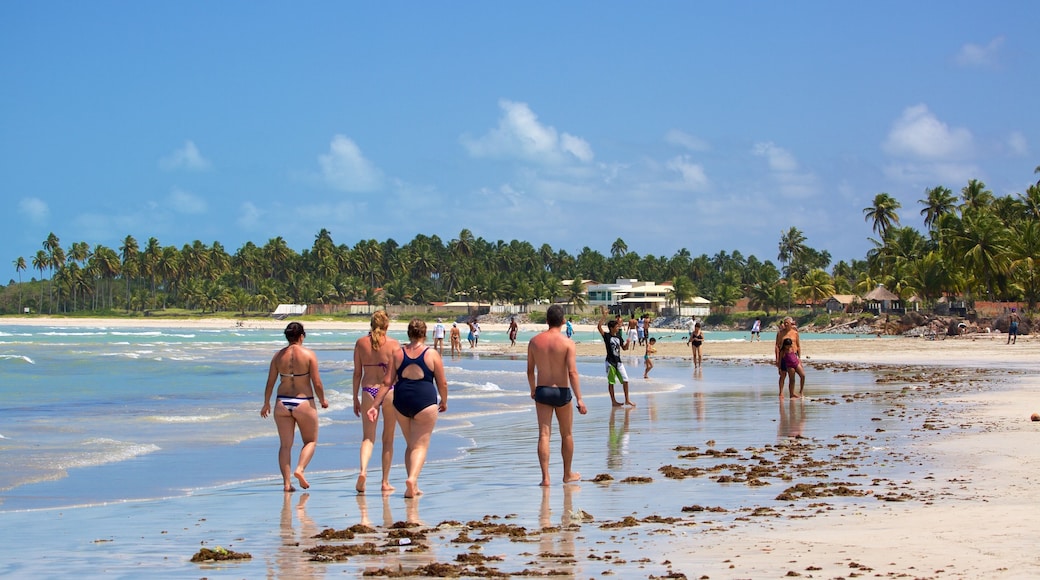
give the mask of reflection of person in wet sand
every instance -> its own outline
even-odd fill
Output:
[[[360,517],[360,524],[371,527],[373,526],[372,522],[369,516],[368,509],[367,499],[365,495],[359,494],[356,496]],[[389,528],[394,524],[388,494],[382,494],[382,526]]]
[[[780,418],[778,428],[778,437],[788,437],[799,438],[803,437],[805,421],[805,407],[803,401],[797,401],[793,400],[787,401],[779,401]]]
[[[291,482],[291,476],[295,476],[304,490],[310,487],[303,474],[316,449],[319,428],[317,410],[314,400],[316,395],[323,409],[328,407],[315,354],[302,345],[307,333],[299,322],[290,322],[284,332],[289,345],[275,354],[271,361],[265,391],[265,400],[259,415],[264,418],[271,414],[271,398],[276,380],[279,384],[274,414],[280,442],[278,461],[283,480],[283,491],[296,491]],[[291,471],[291,456],[295,433],[298,426],[303,444],[295,472]]]
[[[580,520],[580,516],[573,513],[573,493],[581,488],[575,486],[564,486],[563,491],[564,495],[559,527],[553,526],[550,502],[550,487],[542,488],[542,498],[539,515],[539,525],[541,530],[540,541],[540,552],[544,558],[548,555],[560,555],[556,558],[549,561],[543,561],[545,565],[551,566],[553,575],[565,575],[570,577],[574,576],[574,567],[576,561],[574,557],[575,547],[575,519]]]
[[[552,304],[547,311],[546,320],[549,328],[530,339],[528,351],[527,373],[531,397],[535,401],[539,432],[537,451],[542,475],[541,486],[550,486],[549,468],[552,419],[555,414],[561,439],[561,452],[563,463],[563,481],[567,483],[580,480],[580,473],[571,470],[574,447],[572,430],[573,420],[572,396],[579,413],[586,414],[587,409],[582,399],[578,372],[576,368],[576,345],[563,335],[564,315],[562,306]]]
[[[608,444],[607,467],[611,469],[617,469],[622,467],[623,458],[627,451],[627,443],[630,419],[630,414],[632,407],[624,408],[624,415],[622,424],[620,428],[616,425],[616,415],[620,408],[613,406],[608,424]]]
[[[283,504],[280,515],[280,525],[281,547],[276,558],[277,568],[268,570],[270,577],[280,577],[309,578],[318,577],[320,572],[324,572],[324,566],[319,567],[313,562],[301,561],[299,548],[300,542],[312,538],[316,533],[316,527],[313,521],[306,513],[306,504],[309,498],[309,493],[301,494],[295,508],[297,518],[300,524],[300,530],[298,536],[294,529],[293,518],[292,493],[286,492],[283,498]]]

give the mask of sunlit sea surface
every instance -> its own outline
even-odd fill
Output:
[[[277,439],[273,420],[258,417],[270,355],[286,343],[280,332],[247,328],[209,329],[6,327],[0,329],[0,382],[4,411],[0,425],[0,511],[31,510],[180,496],[218,487],[239,484],[280,486],[276,463]],[[659,358],[649,380],[642,379],[642,356],[626,357],[636,410],[611,410],[601,357],[581,357],[578,364],[589,414],[576,419],[576,468],[588,471],[624,470],[636,456],[657,453],[666,460],[676,442],[715,439],[736,447],[767,444],[794,434],[827,439],[855,422],[868,422],[870,413],[848,405],[778,404],[775,368],[764,364],[712,360],[709,353],[702,370],[695,371],[688,360]],[[440,418],[428,462],[457,462],[464,468],[502,463],[507,477],[537,478],[535,418],[526,380],[526,341],[541,328],[523,328],[516,346],[509,349],[506,334],[485,331],[480,339],[510,352],[494,355],[464,349],[462,357],[446,358],[450,410]],[[312,482],[323,477],[347,483],[356,471],[361,425],[353,413],[351,395],[352,349],[361,331],[308,330],[307,345],[317,352],[330,406],[322,413],[319,448],[309,472]],[[810,374],[810,391],[815,398],[899,386],[878,387],[870,371]],[[746,340],[748,333],[708,333],[708,340]],[[682,341],[682,331],[654,333],[663,341]],[[594,333],[579,333],[574,339],[583,342],[600,342]],[[763,353],[771,353],[772,335],[764,334]],[[397,462],[405,446],[399,435]],[[404,468],[395,467],[399,481]]]

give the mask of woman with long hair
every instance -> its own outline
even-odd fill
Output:
[[[360,470],[356,484],[356,491],[363,493],[366,487],[368,464],[374,449],[378,417],[378,408],[376,419],[370,419],[368,412],[373,406],[380,387],[388,375],[394,352],[400,349],[400,342],[387,336],[389,317],[383,309],[372,314],[369,334],[357,340],[354,351],[353,390],[353,403],[355,415],[362,419],[363,435],[360,450]],[[381,458],[382,474],[381,491],[388,492],[395,490],[388,481],[392,462],[396,420],[396,413],[393,405],[387,405],[384,411],[381,444]],[[386,396],[387,400],[393,401],[392,389]]]

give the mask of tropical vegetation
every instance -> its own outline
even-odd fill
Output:
[[[539,301],[567,301],[580,311],[586,304],[584,280],[609,281],[625,277],[673,283],[673,303],[685,303],[699,294],[724,313],[745,297],[750,309],[776,313],[796,305],[817,306],[834,294],[862,294],[881,284],[905,300],[915,295],[928,305],[945,296],[1025,302],[1032,311],[1040,299],[1040,180],[1021,194],[997,196],[974,178],[957,195],[943,185],[927,189],[918,201],[926,231],[900,225],[901,203],[888,193],[879,193],[862,213],[876,236],[865,259],[832,263],[829,252],[810,247],[804,234],[794,226],[781,235],[775,261],[723,251],[695,256],[684,246],[670,256],[638,255],[619,237],[606,255],[586,246],[574,256],[565,250],[518,240],[486,240],[463,228],[453,240],[419,234],[403,245],[394,240],[359,240],[353,247],[335,242],[329,230],[318,231],[310,248],[297,252],[278,236],[257,247],[252,241],[229,253],[218,241],[208,244],[198,240],[178,248],[152,237],[142,243],[127,235],[117,249],[78,241],[66,245],[52,232],[34,255],[13,258],[16,275],[0,294],[0,312],[73,313],[143,312],[175,308],[204,312],[269,312],[279,303],[324,304],[363,302],[374,304],[422,304],[463,300],[525,305]],[[35,273],[29,281],[22,280],[27,269]]]

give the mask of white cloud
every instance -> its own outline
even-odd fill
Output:
[[[666,133],[665,140],[667,143],[685,148],[691,151],[702,152],[710,150],[710,145],[705,141],[697,137],[688,134],[680,130],[672,129]]]
[[[329,154],[319,156],[322,177],[328,185],[338,190],[349,192],[369,192],[377,190],[381,187],[383,180],[382,172],[371,162],[365,158],[360,149],[349,137],[336,134],[330,144]]]
[[[1014,131],[1009,136],[1007,140],[1007,145],[1012,155],[1024,157],[1029,155],[1029,147],[1026,137],[1020,131]]]
[[[159,167],[164,170],[169,171],[181,169],[192,171],[202,171],[211,168],[211,162],[203,157],[192,140],[187,140],[182,148],[176,150],[169,155],[162,157],[159,161]]]
[[[999,65],[999,56],[1000,50],[1004,42],[1004,36],[997,36],[985,46],[969,43],[962,46],[955,58],[955,62],[959,65],[964,67],[979,68],[991,68]]]
[[[705,171],[702,165],[694,163],[686,156],[684,155],[673,158],[666,163],[666,167],[670,170],[677,172],[681,175],[683,183],[689,187],[689,189],[696,191],[705,189],[709,182]]]
[[[799,162],[791,152],[770,142],[758,142],[752,148],[752,154],[766,158],[777,188],[780,194],[789,198],[806,198],[816,194],[819,190],[819,179],[814,173],[800,170]]]
[[[183,214],[201,214],[206,212],[207,208],[207,203],[201,198],[188,192],[174,188],[169,197],[170,206],[175,212]]]
[[[895,121],[883,146],[884,151],[892,156],[915,158],[925,160],[951,160],[969,156],[973,149],[973,137],[971,132],[964,128],[952,128],[936,118],[926,105],[921,104],[906,108],[899,119]]]
[[[236,223],[242,228],[248,230],[252,230],[262,223],[264,212],[251,202],[243,202],[240,207],[240,213]]]
[[[30,221],[37,224],[46,221],[50,213],[48,205],[44,201],[34,197],[24,198],[19,201],[18,210],[20,214],[24,216]]]
[[[771,142],[760,142],[753,145],[752,152],[756,155],[766,157],[770,167],[773,171],[788,172],[792,172],[798,170],[798,163],[794,156],[786,150],[777,146]]]
[[[498,103],[504,113],[496,127],[480,138],[465,136],[461,138],[462,143],[473,157],[506,158],[518,158],[539,163],[556,164],[572,161],[589,162],[593,160],[594,154],[591,147],[585,140],[567,133],[558,134],[554,127],[541,124],[526,103],[518,103],[503,99]]]

